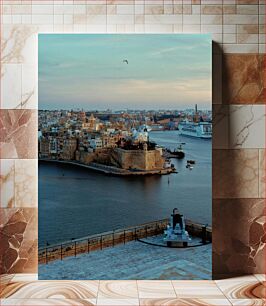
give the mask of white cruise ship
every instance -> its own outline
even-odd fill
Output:
[[[210,139],[212,138],[212,123],[206,122],[201,122],[195,123],[197,122],[190,122],[186,121],[184,122],[180,122],[178,126],[179,130],[179,134],[183,136],[187,136],[199,138]]]

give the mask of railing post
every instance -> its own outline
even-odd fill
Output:
[[[136,226],[135,229],[135,242],[137,239],[136,233],[137,235]]]
[[[75,258],[76,256],[76,240],[74,244],[75,244]]]
[[[147,225],[145,226],[146,234],[146,239],[148,234],[147,228]]]
[[[90,240],[88,239],[87,243],[88,249],[88,254],[90,251]]]
[[[207,243],[207,230],[206,226],[202,226],[202,243],[205,244]]]
[[[61,261],[62,259],[62,243],[61,245]]]

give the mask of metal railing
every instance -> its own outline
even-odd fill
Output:
[[[62,260],[66,257],[73,256],[77,256],[77,254],[88,253],[97,250],[101,250],[108,247],[113,247],[119,244],[125,244],[126,242],[133,241],[139,239],[157,235],[163,233],[164,230],[169,222],[168,218],[137,226],[124,229],[120,229],[109,232],[107,232],[97,235],[92,235],[84,238],[78,239],[63,243],[55,245],[39,248],[38,253],[38,259],[39,263],[47,263],[54,260]]]

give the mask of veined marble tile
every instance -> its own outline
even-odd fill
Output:
[[[36,135],[37,129],[37,110],[14,110],[0,109],[0,158],[5,159],[17,158],[24,159],[33,159],[37,157],[37,139]]]
[[[29,282],[38,280],[38,274],[36,273],[17,273],[16,275],[15,273],[12,279],[12,283],[17,282]]]
[[[137,281],[138,288],[139,298],[175,298],[176,294],[173,285],[171,281],[154,281],[144,280],[141,280]]]
[[[264,59],[262,55],[254,54],[248,54],[250,55],[242,54],[227,54],[224,56],[223,67],[223,103],[228,104],[257,104],[255,103],[263,104],[265,103],[264,96]]]
[[[238,55],[251,54],[255,54],[259,53],[259,45],[257,44],[245,44],[233,43],[235,44],[229,43],[223,43],[223,52],[226,54],[235,54],[237,53]],[[241,102],[240,104],[242,104]]]
[[[37,208],[25,208],[21,209],[11,208],[0,208],[0,238],[1,236],[0,255],[1,267],[0,273],[37,273]]]
[[[265,149],[261,149],[260,151],[259,149],[259,197],[264,198],[265,198],[266,177],[266,170],[265,157],[266,151]]]
[[[1,160],[0,163],[0,182],[1,194],[0,192],[1,198],[0,203],[0,207],[13,207],[15,204],[15,165],[14,160]]]
[[[266,280],[266,274],[255,274],[254,276],[261,282],[265,282]]]
[[[253,275],[234,278],[229,278],[235,275],[259,273],[264,273],[266,266],[265,258],[266,253],[265,232],[266,216],[265,203],[265,199],[225,199],[221,200],[213,200],[213,224],[216,224],[213,228],[213,278],[215,279],[221,276],[228,278],[218,282],[225,286],[236,283],[241,285],[247,283],[258,283],[257,278]],[[238,298],[238,296],[230,296],[230,298]]]
[[[3,64],[1,68],[1,108],[18,108],[20,106],[22,94],[22,90],[21,69],[22,69],[21,64]]]
[[[145,33],[163,33],[173,33],[174,28],[173,25],[169,24],[160,24],[158,21],[158,24],[146,24],[145,22]]]
[[[178,24],[182,24],[182,15],[162,15],[156,14],[158,15],[145,15],[145,24],[154,24],[165,25],[170,24],[168,25]]]
[[[213,150],[213,175],[212,179],[213,183],[213,198],[258,198],[259,182],[258,176],[259,172],[258,165],[259,153],[258,149],[238,149],[236,150]]]
[[[204,298],[223,299],[224,297],[223,293],[221,291],[216,285],[213,281],[200,281],[195,280],[191,281],[172,281],[176,294],[178,298]]]
[[[201,5],[201,12],[202,14],[211,15],[219,15],[223,14],[223,12],[222,5]]]
[[[47,299],[17,299],[10,298],[6,299],[2,299],[1,301],[1,305],[16,306],[14,305],[33,306],[52,306],[56,305],[63,306],[74,306],[72,305],[79,306],[91,306],[96,305],[96,299],[60,299],[56,298],[56,299],[51,298]]]
[[[38,75],[37,71],[38,67],[37,56],[35,65],[29,64],[22,64],[22,82],[21,103],[21,108],[33,109],[37,109],[38,107]]]
[[[28,63],[35,64],[37,56],[37,37],[38,27],[30,25],[25,25],[19,24],[21,25],[6,25],[2,28],[1,47],[1,63]]]
[[[92,299],[96,298],[99,284],[99,281],[36,281],[34,282],[25,282],[9,283],[7,287],[3,290],[2,294],[2,298],[21,299],[88,299]]]
[[[264,105],[229,105],[229,136],[230,142],[229,144],[231,149],[238,148],[265,148],[265,123],[266,109]]]
[[[215,306],[227,306],[231,305],[229,301],[226,298],[222,299],[206,299],[208,298],[202,299],[186,299],[168,298],[170,299],[164,298],[166,299],[160,298],[162,299],[140,299],[140,306],[189,306],[187,305],[194,306],[198,306],[196,305],[202,306],[206,306],[210,305]]]
[[[266,287],[261,283],[256,280],[255,282],[251,281],[243,282],[244,281],[239,282],[227,280],[228,281],[222,280],[224,281],[216,281],[217,285],[225,295],[227,298],[234,299],[260,299],[265,298],[265,295]]]
[[[14,274],[0,274],[0,300],[2,297],[2,292],[6,286],[10,283],[14,276]],[[1,304],[1,299],[0,301],[0,306]]]
[[[126,280],[122,281],[118,280],[120,281],[100,281],[99,289],[98,294],[98,299],[128,299],[132,299],[138,298],[137,282],[136,281]]]
[[[15,161],[15,203],[16,207],[37,207],[37,193],[38,175],[37,171],[38,171],[38,159],[19,159]]]
[[[257,25],[237,25],[237,33],[242,34],[258,34],[259,32],[259,26]]]
[[[38,182],[37,173],[37,160],[26,159],[24,160],[17,160],[1,159],[1,166],[0,170],[1,174],[1,203],[0,207],[6,208],[19,207],[37,207],[37,180]]]
[[[266,300],[262,299],[229,299],[229,300],[233,306],[237,305],[250,306],[264,306],[266,304]]]
[[[125,306],[139,306],[139,301],[136,297],[136,299],[99,299],[98,297],[97,301],[97,305],[101,305],[120,306],[118,305]]]

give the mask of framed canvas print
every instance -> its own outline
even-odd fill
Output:
[[[115,34],[57,34],[39,34],[39,104],[38,119],[39,194],[39,279],[211,279],[211,200],[212,196],[211,175],[212,122],[211,62],[212,42],[209,34],[184,34],[180,35],[152,34],[127,35]]]
[[[265,0],[259,0],[9,0],[2,0],[0,4],[0,33],[1,37],[0,72],[0,305],[260,305],[265,304],[265,23]]]

